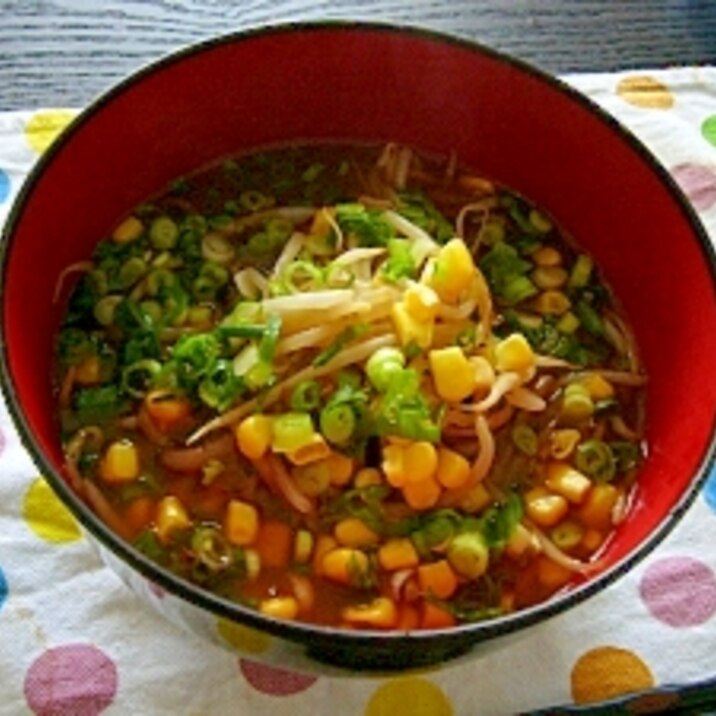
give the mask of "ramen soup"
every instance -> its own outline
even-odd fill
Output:
[[[274,149],[229,159],[176,181],[165,192],[138,206],[100,241],[91,260],[67,268],[58,288],[79,271],[57,342],[57,396],[67,475],[76,489],[110,527],[142,553],[182,579],[276,618],[358,629],[407,630],[440,628],[499,616],[534,604],[599,568],[599,553],[625,512],[644,449],[641,414],[644,379],[628,326],[596,266],[548,215],[522,197],[462,167],[454,158],[428,157],[401,146],[374,147],[329,145]]]

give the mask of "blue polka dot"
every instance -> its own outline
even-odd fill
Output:
[[[9,194],[10,190],[10,178],[4,170],[0,169],[0,204],[6,199]]]
[[[0,567],[0,609],[1,609],[7,597],[8,591],[8,587],[6,579],[4,573]]]
[[[709,507],[716,513],[716,468],[714,468],[708,478],[704,488],[703,489],[704,497]]]

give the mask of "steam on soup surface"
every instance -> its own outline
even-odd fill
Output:
[[[493,617],[542,601],[576,576],[598,568],[597,554],[624,513],[644,448],[640,429],[643,379],[629,332],[594,263],[542,212],[521,197],[444,159],[423,156],[403,147],[330,146],[277,149],[230,159],[183,179],[132,212],[98,246],[90,262],[71,296],[57,344],[58,402],[68,473],[75,487],[111,527],[149,557],[190,582],[279,618],[366,629],[426,629]]]

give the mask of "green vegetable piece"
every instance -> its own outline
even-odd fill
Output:
[[[290,403],[292,410],[300,412],[305,412],[313,410],[319,406],[321,398],[321,388],[317,381],[313,380],[304,380],[295,386],[292,392]]]
[[[155,219],[150,226],[149,235],[150,242],[155,249],[162,251],[173,249],[177,243],[179,235],[179,229],[176,223],[168,216],[160,216]]]
[[[539,234],[547,234],[553,229],[553,225],[549,218],[537,210],[532,208],[529,213],[528,218],[530,224]]]
[[[615,460],[616,470],[621,473],[627,472],[634,469],[640,465],[643,457],[639,444],[634,442],[624,441],[611,441],[609,445]]]
[[[165,289],[173,286],[176,281],[176,275],[169,270],[164,268],[158,268],[151,271],[146,278],[146,287],[147,293],[151,296],[157,296],[163,288]]]
[[[596,337],[601,338],[605,337],[605,331],[603,322],[598,312],[586,300],[579,300],[575,307],[575,312],[581,324],[588,332]]]
[[[613,479],[616,473],[616,461],[611,448],[606,442],[595,439],[591,439],[581,443],[577,446],[575,460],[576,468],[599,482],[607,482]]]
[[[404,355],[399,349],[392,347],[385,347],[377,350],[371,355],[366,364],[366,375],[374,387],[381,393],[385,392],[388,388],[392,379],[404,368],[406,360]]]
[[[202,525],[195,528],[191,537],[190,545],[196,559],[212,572],[219,572],[231,567],[234,561],[234,551],[220,530],[210,526]]]
[[[514,275],[502,286],[499,292],[501,299],[508,305],[514,305],[537,294],[539,290],[528,276],[518,275]]]
[[[281,275],[283,285],[292,293],[298,293],[304,291],[315,290],[324,285],[324,275],[322,269],[312,262],[305,260],[297,260],[289,263],[284,269]]]
[[[336,205],[336,219],[340,227],[344,232],[357,238],[361,246],[372,247],[386,247],[389,240],[394,237],[394,231],[392,227],[380,211],[367,208],[361,204],[354,203]]]
[[[311,442],[315,433],[314,427],[310,415],[305,412],[289,412],[275,417],[273,421],[273,436],[272,447],[275,452],[284,452],[289,453],[295,451]]]
[[[502,549],[510,538],[521,519],[523,514],[522,500],[515,494],[509,493],[504,502],[488,509],[480,519],[480,530],[485,538],[487,545],[492,549]]]
[[[150,387],[155,376],[158,375],[161,369],[161,365],[158,361],[150,359],[142,359],[128,366],[123,370],[121,386],[124,392],[136,398],[142,398]]]
[[[354,411],[348,403],[333,403],[326,406],[320,413],[319,419],[320,425],[320,429],[324,437],[331,443],[337,445],[345,445],[352,437],[356,427],[356,417]]]
[[[199,333],[194,335],[182,336],[172,349],[172,357],[185,365],[185,372],[194,378],[202,377],[207,374],[220,356],[222,348],[219,339],[212,333]]]
[[[414,192],[400,192],[397,212],[411,222],[424,230],[440,244],[444,244],[454,236],[454,229],[452,225],[427,196],[421,191]]]
[[[383,277],[390,281],[396,282],[404,278],[414,278],[417,272],[417,268],[411,253],[411,242],[405,239],[399,239],[393,238],[388,240],[388,257],[381,267],[381,273]]]
[[[450,542],[447,553],[448,562],[458,574],[470,580],[474,580],[482,576],[486,571],[489,565],[489,550],[485,539],[481,533],[477,531],[459,533]]]
[[[575,425],[590,419],[594,412],[594,404],[587,389],[583,386],[577,383],[572,383],[566,386],[563,396],[560,414],[560,423],[571,425]]]
[[[524,260],[513,246],[502,241],[495,244],[480,262],[480,267],[497,297],[507,304],[512,305],[536,294],[538,289],[526,275],[533,267],[531,262]]]
[[[84,424],[102,423],[116,417],[126,410],[127,404],[120,394],[118,386],[114,385],[83,388],[77,391],[74,400],[74,407],[79,421]]]
[[[205,376],[199,384],[198,391],[199,398],[208,406],[222,412],[228,408],[244,390],[244,381],[235,375],[231,361],[224,359],[217,359],[207,371]]]
[[[132,257],[123,263],[119,271],[118,278],[120,286],[125,289],[130,288],[146,274],[147,270],[147,265],[145,261],[138,257]]]
[[[584,254],[580,254],[573,265],[567,283],[567,287],[571,289],[582,288],[586,286],[589,282],[593,268],[593,262],[590,256]]]
[[[270,364],[273,360],[280,335],[282,321],[280,316],[273,314],[267,317],[263,336],[259,345],[259,360],[265,363]]]
[[[98,323],[105,327],[112,325],[117,305],[123,300],[123,296],[114,294],[105,296],[96,303],[94,309],[94,315]]]

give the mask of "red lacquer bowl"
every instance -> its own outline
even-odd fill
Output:
[[[148,580],[163,587],[168,597],[154,602],[175,620],[214,638],[218,616],[263,632],[271,640],[263,659],[310,669],[313,658],[340,667],[380,669],[403,668],[446,660],[568,610],[625,574],[673,527],[693,499],[713,458],[716,394],[716,319],[713,252],[701,226],[668,175],[635,139],[578,93],[524,64],[474,44],[418,30],[357,23],[323,23],[272,28],[225,37],[180,52],[130,77],[87,109],[40,161],[16,202],[5,231],[2,258],[2,375],[5,392],[22,438],[43,473],[107,558],[140,592]],[[58,276],[69,264],[88,258],[94,245],[129,209],[174,178],[226,154],[267,144],[308,139],[391,140],[443,155],[453,151],[469,166],[524,194],[551,213],[595,257],[621,301],[634,328],[648,376],[647,435],[650,448],[630,512],[606,550],[606,570],[542,604],[502,619],[445,630],[408,634],[354,633],[272,620],[184,583],[146,560],[112,534],[69,488],[64,478],[51,381],[52,342],[63,308],[52,300]]]

